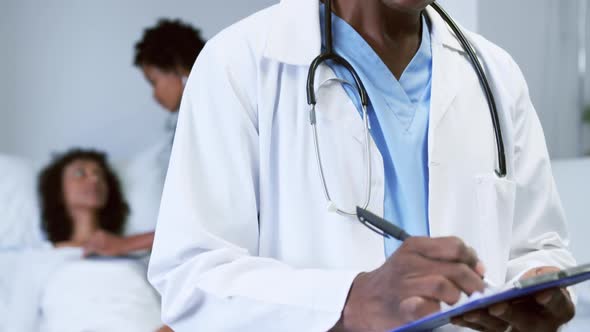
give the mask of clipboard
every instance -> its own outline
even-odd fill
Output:
[[[562,288],[570,286],[586,281],[590,279],[590,264],[586,264],[580,266],[536,277],[514,283],[514,287],[489,296],[470,301],[460,306],[456,307],[437,313],[431,315],[393,330],[390,332],[423,332],[432,330],[450,323],[451,319],[475,310],[482,309],[498,303],[509,301],[537,293],[544,290],[554,288]]]

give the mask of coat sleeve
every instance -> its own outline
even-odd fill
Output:
[[[178,126],[162,199],[148,274],[149,280],[162,296],[162,320],[175,331],[327,331],[336,323],[340,316],[353,280],[359,272],[295,268],[275,259],[258,256],[259,227],[258,222],[259,190],[259,141],[257,121],[257,69],[255,57],[245,51],[236,51],[214,39],[203,50],[196,63],[189,79],[181,105]]]
[[[512,112],[512,120],[514,128],[514,155],[513,172],[516,183],[516,197],[513,233],[507,279],[512,280],[520,278],[526,272],[534,268],[544,266],[552,266],[563,268],[575,265],[575,261],[568,249],[568,234],[566,221],[564,213],[552,173],[551,166],[544,135],[540,122],[530,98],[528,87],[522,74],[515,62],[511,59],[511,75],[515,89],[518,93]]]

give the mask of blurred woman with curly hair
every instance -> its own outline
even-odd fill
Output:
[[[133,251],[151,249],[153,241],[153,233],[124,237],[122,233],[126,219],[129,213],[129,207],[123,196],[119,180],[109,165],[106,157],[103,153],[91,150],[76,149],[59,156],[41,172],[39,183],[39,190],[41,201],[43,227],[48,239],[57,247],[83,247],[86,254],[95,254],[109,256],[117,256],[126,254]]]

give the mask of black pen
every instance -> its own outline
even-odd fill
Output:
[[[364,224],[371,229],[377,233],[388,237],[392,237],[402,242],[411,237],[405,230],[382,218],[362,208],[357,207],[357,216],[360,222]],[[378,231],[374,230],[377,229]]]
[[[359,221],[377,233],[387,237],[391,237],[403,242],[404,241],[411,237],[406,231],[390,222],[362,208],[357,207],[357,216]],[[499,288],[485,277],[483,278],[484,284],[489,288],[495,289]]]

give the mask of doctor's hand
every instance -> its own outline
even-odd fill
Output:
[[[454,324],[480,331],[494,331],[503,332],[509,330],[513,332],[535,331],[536,332],[556,332],[564,324],[571,320],[574,316],[575,312],[575,308],[569,293],[566,289],[554,289],[545,291],[539,293],[526,299],[511,303],[504,303],[493,306],[486,310],[469,313],[459,319],[453,321]],[[559,271],[559,269],[552,267],[542,267],[530,271],[525,274],[522,279],[525,279],[549,273]]]
[[[428,238],[414,237],[405,241],[399,249],[377,270],[359,275],[355,278],[340,320],[331,331],[335,332],[346,331],[387,331],[430,314],[440,311],[442,302],[452,305],[458,302],[462,293],[470,294],[484,289],[483,277],[484,268],[473,250],[456,237],[440,238]]]
[[[121,237],[101,230],[95,232],[87,242],[84,248],[84,256],[95,254],[102,256],[118,256],[123,254],[126,252],[125,247],[125,239]]]

